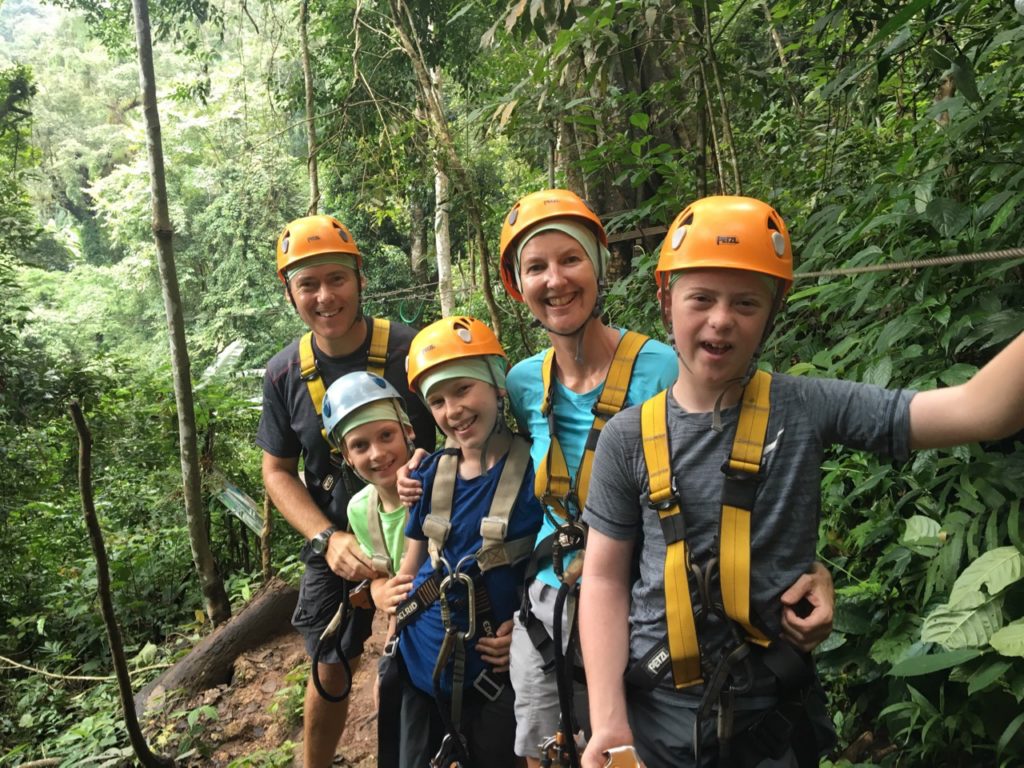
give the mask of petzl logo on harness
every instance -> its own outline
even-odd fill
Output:
[[[734,236],[720,236],[722,235],[716,237],[716,245],[727,244],[739,244],[738,238]]]
[[[664,664],[669,661],[670,657],[668,649],[663,649],[646,663],[646,668],[652,677],[660,677],[660,672]]]

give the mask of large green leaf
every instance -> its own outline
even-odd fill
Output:
[[[1005,546],[988,551],[968,566],[957,579],[951,591],[949,602],[950,606],[959,607],[962,601],[973,601],[972,594],[981,592],[984,587],[989,595],[997,595],[1010,585],[1020,580],[1024,574],[1024,557],[1014,546]]]
[[[934,545],[939,543],[940,523],[930,518],[916,514],[907,520],[905,530],[901,542],[906,545],[915,544],[927,544]]]
[[[1003,656],[1024,657],[1024,619],[1019,619],[1004,627],[991,636],[990,642],[993,648]]]
[[[1001,678],[1011,668],[1011,662],[1001,659],[993,659],[972,675],[969,677],[968,695],[972,695],[989,687],[992,683]]]
[[[965,650],[952,651],[909,658],[894,665],[888,674],[895,677],[906,677],[922,675],[952,668],[972,660],[981,655],[981,651],[977,649],[963,649]]]
[[[948,604],[940,606],[927,616],[923,624],[921,637],[924,642],[936,642],[948,650],[984,647],[990,639],[1002,624],[1001,600],[985,600],[981,593],[976,593],[980,599],[975,604],[968,607],[953,607]]]

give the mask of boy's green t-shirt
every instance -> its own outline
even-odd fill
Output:
[[[390,512],[384,512],[379,508],[373,512],[379,514],[383,533],[383,537],[388,549],[388,553],[379,553],[390,556],[393,570],[397,573],[404,549],[404,529],[406,522],[407,510],[404,505]],[[369,528],[369,499],[371,486],[367,485],[355,494],[349,502],[347,510],[351,530],[364,552],[368,555],[374,554]]]

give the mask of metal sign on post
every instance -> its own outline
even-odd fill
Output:
[[[260,506],[249,496],[236,486],[225,479],[220,479],[221,489],[215,493],[218,500],[226,507],[228,511],[236,517],[257,536],[261,535],[264,524]]]

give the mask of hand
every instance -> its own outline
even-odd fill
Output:
[[[481,637],[475,646],[475,650],[480,654],[482,660],[493,668],[493,672],[505,672],[509,670],[510,650],[512,638],[513,621],[509,619],[501,624],[497,630],[495,637]]]
[[[780,598],[783,604],[782,619],[783,636],[791,643],[802,651],[809,653],[829,636],[832,630],[834,610],[834,587],[831,574],[821,563],[816,562],[808,573],[802,575]]]
[[[412,587],[414,576],[399,574],[387,580],[374,599],[377,607],[388,614],[394,615],[397,608],[406,598]]]
[[[421,482],[410,477],[410,472],[418,468],[419,464],[430,454],[422,448],[417,448],[408,462],[399,468],[397,474],[397,487],[399,498],[403,505],[410,509],[422,497],[422,486]]]
[[[581,758],[581,768],[604,768],[607,760],[603,752],[615,747],[633,744],[633,736],[627,724],[623,729],[595,731],[591,737]]]
[[[371,561],[362,550],[353,534],[345,532],[337,531],[331,535],[324,555],[328,565],[334,573],[350,581],[360,581],[374,577],[375,572],[372,568]]]

